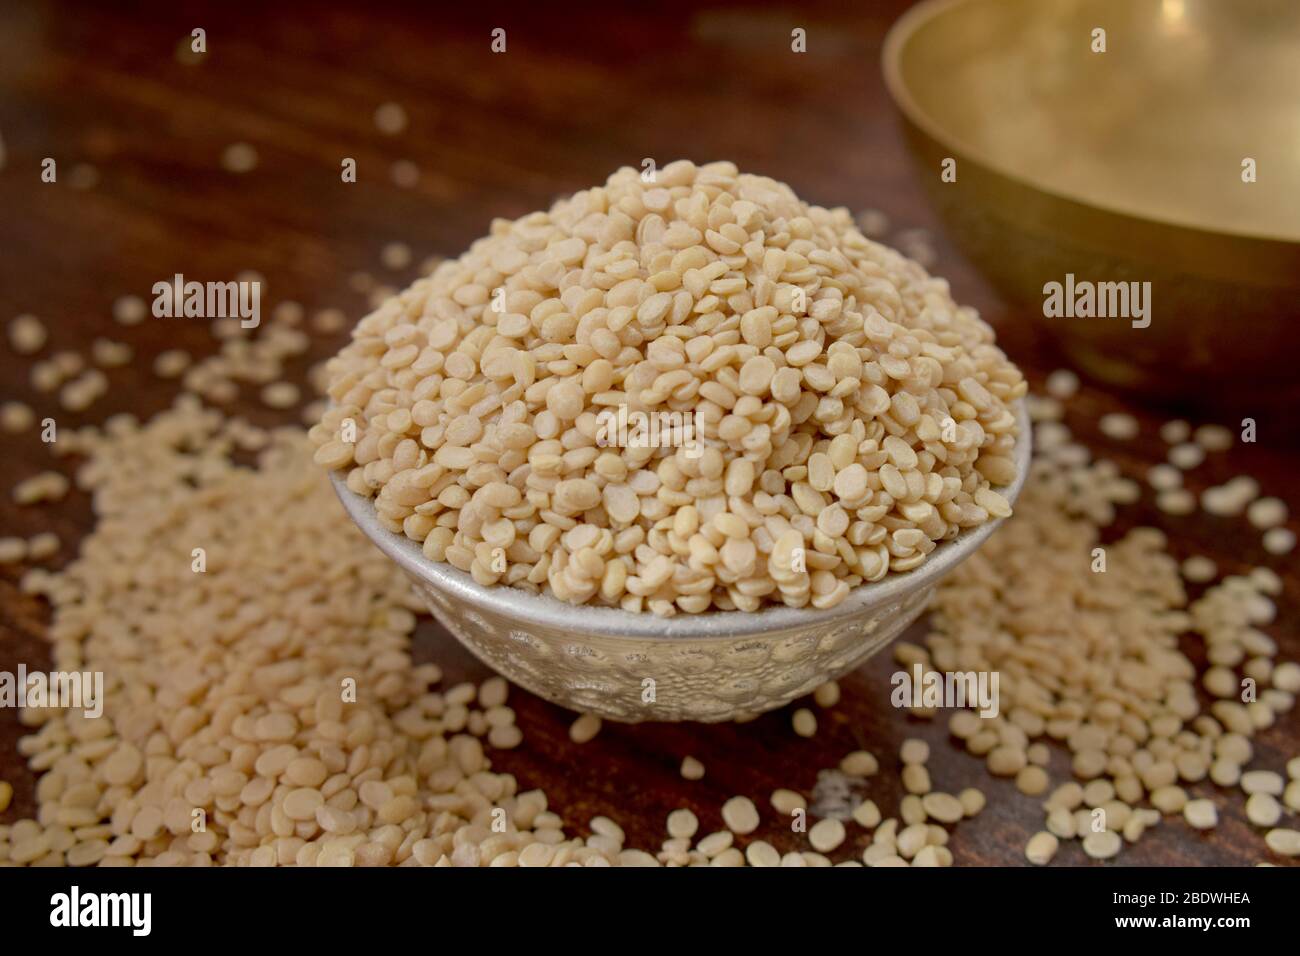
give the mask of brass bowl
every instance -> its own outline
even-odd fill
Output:
[[[1238,404],[1265,397],[1273,404],[1297,394],[1300,308],[1300,3],[1281,0],[926,0],[903,15],[887,36],[883,58],[884,78],[901,115],[922,180],[955,242],[1013,303],[1023,307],[1084,372],[1108,384],[1163,397]],[[1141,319],[1046,317],[1045,286],[1068,276],[1091,282],[1150,282],[1150,325],[1141,328]],[[956,159],[956,182],[941,181],[943,159]],[[1105,29],[1106,52],[1092,52],[1095,28]],[[1243,160],[1254,159],[1257,182],[1243,182]]]

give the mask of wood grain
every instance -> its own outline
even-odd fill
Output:
[[[517,216],[644,158],[726,159],[788,182],[809,202],[884,210],[896,227],[927,229],[958,299],[978,306],[1035,382],[1057,364],[1029,316],[1015,315],[944,241],[913,175],[878,73],[881,38],[905,3],[690,9],[655,4],[567,15],[545,4],[518,11],[437,10],[415,5],[386,13],[358,3],[234,11],[232,4],[136,5],[131,13],[88,5],[13,3],[0,8],[0,129],[8,156],[0,177],[0,320],[33,311],[52,328],[50,349],[86,349],[98,335],[131,342],[136,361],[109,373],[111,392],[84,415],[68,415],[28,384],[29,361],[0,348],[0,392],[74,427],[121,410],[149,416],[170,402],[176,387],[151,376],[152,357],[165,348],[214,351],[208,330],[193,322],[153,319],[127,330],[110,319],[111,302],[179,272],[202,281],[254,268],[267,278],[269,298],[363,314],[366,299],[351,287],[359,271],[399,287],[416,275],[380,266],[381,246],[396,239],[423,255],[455,255],[497,216]],[[811,791],[819,774],[852,748],[867,747],[887,766],[868,792],[891,815],[901,795],[892,769],[900,741],[914,735],[931,741],[933,778],[944,790],[979,785],[991,798],[985,814],[956,828],[951,846],[960,864],[1021,863],[1027,837],[1042,826],[1038,806],[948,743],[944,721],[911,721],[888,706],[890,658],[884,654],[843,682],[843,703],[823,712],[815,740],[795,737],[786,710],[741,726],[611,725],[584,747],[568,742],[572,714],[516,690],[511,697],[527,736],[523,748],[493,758],[525,787],[545,787],[552,803],[581,833],[593,813],[620,820],[632,845],[657,848],[669,810],[689,805],[707,831],[721,826],[719,807],[732,794],[752,795],[768,821],[761,834],[784,850],[797,844],[766,803],[776,786]],[[1146,499],[1126,520],[1166,526],[1178,554],[1206,553],[1231,571],[1266,562],[1285,574],[1286,594],[1273,635],[1291,660],[1300,655],[1295,609],[1300,588],[1295,560],[1268,559],[1241,519],[1165,518]],[[1085,387],[1068,420],[1080,436],[1137,476],[1165,454],[1155,430],[1175,409],[1146,410]],[[1172,821],[1119,858],[1119,864],[1250,864],[1267,854],[1243,817],[1240,798],[1219,793],[1223,824],[1205,836]],[[43,445],[32,434],[4,437],[0,513],[5,535],[57,530],[65,545],[54,565],[66,563],[92,522],[87,500],[77,492],[57,508],[17,509],[6,493],[15,481],[51,465]],[[47,609],[17,591],[17,570],[0,568],[0,669],[49,665],[42,634]],[[1300,452],[1264,434],[1258,444],[1213,457],[1191,482],[1197,488],[1239,473],[1254,474],[1270,494],[1291,493]],[[33,812],[34,780],[13,748],[21,732],[14,711],[0,711],[0,772],[18,791],[3,823]],[[449,681],[483,678],[486,671],[433,622],[423,622],[415,656],[442,664]],[[1299,723],[1292,713],[1261,737],[1260,764],[1275,769],[1296,752]],[[1123,407],[1143,423],[1140,439],[1119,445],[1098,435],[1096,417]],[[239,176],[221,169],[221,150],[235,141],[254,145],[257,169]],[[386,100],[403,104],[411,122],[397,137],[378,133],[372,114]],[[194,26],[206,29],[209,52],[198,66],[178,63],[174,49]],[[258,424],[297,419],[263,408],[250,390],[233,407]],[[413,189],[394,186],[388,170],[398,159],[416,163],[420,176]],[[705,780],[687,784],[677,770],[687,753],[706,763]],[[341,337],[321,337],[293,374],[337,349]],[[68,182],[77,163],[95,167],[98,183],[80,191]],[[489,52],[489,30],[507,28],[507,54]],[[808,53],[790,53],[790,29],[808,30]],[[60,182],[40,183],[40,162],[58,160]],[[340,182],[342,158],[357,159],[359,182]],[[1057,858],[1068,865],[1088,862],[1073,844]],[[1069,771],[1059,752],[1052,768],[1059,779]],[[851,828],[855,853],[866,840]]]

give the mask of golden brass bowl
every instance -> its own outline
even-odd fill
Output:
[[[956,243],[1013,302],[1023,307],[1087,374],[1113,385],[1168,397],[1239,404],[1262,398],[1275,403],[1297,395],[1300,323],[1300,2],[1283,0],[926,0],[900,18],[886,39],[883,67],[923,181]],[[1150,282],[1149,326],[1136,317],[1047,317],[1044,307],[1047,283],[1065,283],[1068,274],[1077,282]],[[940,178],[945,159],[956,160],[954,183]],[[1253,159],[1256,182],[1243,181],[1245,161]],[[1105,52],[1094,52],[1099,29],[1104,30]]]

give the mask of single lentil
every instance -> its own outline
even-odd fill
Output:
[[[375,109],[374,120],[376,128],[381,132],[387,135],[396,135],[402,132],[407,127],[407,117],[406,112],[400,104],[391,101],[383,103]]]
[[[1258,792],[1253,794],[1247,799],[1245,807],[1246,816],[1251,823],[1257,826],[1266,828],[1275,826],[1281,818],[1282,812],[1282,807],[1273,795],[1263,792]]]
[[[868,751],[859,750],[848,754],[839,762],[839,768],[842,772],[851,776],[862,777],[867,777],[875,775],[879,769],[878,759]]]
[[[1263,536],[1262,545],[1267,552],[1274,555],[1285,555],[1294,550],[1296,543],[1296,534],[1288,528],[1282,527],[1275,527],[1266,531]]]
[[[1135,438],[1139,432],[1139,425],[1137,419],[1126,413],[1109,413],[1102,416],[1099,422],[1099,428],[1103,435],[1114,440],[1125,441]]]
[[[683,778],[689,780],[699,780],[703,778],[705,774],[705,767],[698,759],[691,756],[686,756],[683,760],[680,769],[680,773]]]
[[[816,851],[823,853],[829,853],[839,847],[845,840],[846,832],[843,822],[834,818],[821,819],[809,829],[808,834],[809,841]]]
[[[569,732],[570,739],[575,743],[584,744],[595,738],[601,729],[602,722],[599,716],[592,714],[583,714],[576,719],[570,727]]]
[[[807,803],[803,795],[795,791],[787,789],[779,789],[772,792],[770,799],[771,805],[782,815],[789,816],[799,809],[806,809]]]
[[[34,423],[35,416],[31,408],[23,403],[15,401],[8,401],[0,404],[0,430],[13,434],[25,431]]]
[[[758,811],[752,800],[743,796],[737,796],[728,800],[723,806],[721,811],[724,822],[729,830],[738,835],[746,835],[755,831],[759,827],[760,819]]]
[[[1026,846],[1025,853],[1027,860],[1036,865],[1045,865],[1051,862],[1059,849],[1059,841],[1057,836],[1050,832],[1040,831],[1030,838]]]
[[[1187,801],[1183,808],[1183,815],[1188,824],[1195,829],[1203,830],[1215,828],[1218,822],[1218,812],[1213,802],[1207,799],[1196,799]]]
[[[44,347],[48,339],[48,332],[43,322],[32,314],[21,314],[11,320],[8,326],[8,340],[13,351],[21,355],[29,355],[39,351]]]

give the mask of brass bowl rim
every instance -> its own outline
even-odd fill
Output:
[[[841,604],[829,609],[801,608],[772,605],[755,612],[713,610],[664,618],[649,612],[635,613],[615,607],[570,604],[548,594],[536,594],[506,585],[482,586],[468,573],[425,556],[419,542],[383,527],[376,515],[372,498],[363,497],[349,490],[341,473],[332,470],[328,475],[346,512],[373,544],[417,580],[470,611],[482,611],[510,620],[536,623],[577,634],[590,630],[608,637],[642,640],[731,640],[765,636],[785,632],[814,632],[828,625],[874,612],[937,582],[973,553],[1006,519],[998,519],[964,530],[952,539],[941,542],[922,565],[912,571],[888,574],[878,582],[858,585]],[[1029,475],[1032,453],[1032,427],[1024,399],[1012,404],[1020,428],[1013,454],[1017,472],[1011,484],[996,488],[1013,506]]]
[[[903,76],[901,65],[903,50],[921,28],[959,6],[993,2],[997,0],[921,0],[902,14],[889,29],[882,48],[882,72],[888,92],[903,116],[937,143],[963,156],[970,162],[1020,188],[1099,213],[1123,218],[1132,222],[1195,233],[1207,237],[1230,238],[1300,248],[1300,232],[1291,236],[1222,226],[1202,221],[1175,219],[1146,213],[1064,190],[1035,180],[994,159],[985,151],[957,138],[922,108],[913,96]]]

